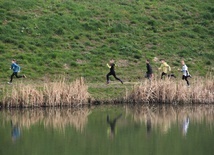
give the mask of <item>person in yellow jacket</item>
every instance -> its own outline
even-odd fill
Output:
[[[107,80],[107,84],[109,84],[109,80],[110,82],[109,77],[109,76],[113,75],[115,79],[116,79],[122,83],[123,85],[123,81],[116,76],[115,69],[116,64],[115,64],[113,59],[109,61],[111,62],[108,64],[107,62],[107,66],[110,70],[110,71],[106,76]]]
[[[168,77],[172,77],[176,78],[177,77],[173,74],[168,74],[170,75],[167,74],[169,70],[169,73],[171,71],[171,67],[166,63],[164,59],[162,59],[161,62],[162,63],[160,67],[159,66],[159,70],[163,71],[162,72],[161,77],[162,80],[163,78],[163,77],[168,75]]]

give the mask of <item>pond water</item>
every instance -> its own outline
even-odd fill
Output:
[[[103,106],[88,108],[73,109],[69,108],[63,108],[29,109],[17,110],[13,109],[0,111],[0,155],[72,155],[70,154],[79,155],[138,155],[142,154],[151,155],[214,155],[214,107],[207,105],[205,106],[178,106],[180,107],[167,106]]]

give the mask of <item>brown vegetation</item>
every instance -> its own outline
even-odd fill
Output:
[[[64,81],[66,80],[62,80],[58,82],[49,82],[45,83],[40,87],[35,86],[37,85],[31,84],[26,85],[24,84],[17,84],[13,86],[11,91],[6,91],[2,103],[4,108],[5,107],[34,107],[49,106],[53,107],[54,106],[76,106],[89,103],[88,102],[89,95],[88,91],[88,87],[85,85],[83,77],[71,83],[68,83]]]
[[[137,103],[200,103],[207,104],[214,103],[214,81],[212,78],[202,79],[198,78],[196,79],[191,79],[191,86],[187,88],[185,81],[177,81],[168,79],[164,80],[145,81],[138,85],[135,85],[133,90],[130,94],[125,97],[126,102]]]

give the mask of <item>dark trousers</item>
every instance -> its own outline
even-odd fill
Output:
[[[151,79],[153,75],[152,73],[146,73],[145,78],[146,78],[150,80],[151,80]]]
[[[188,86],[190,85],[188,79],[189,76],[182,75],[184,76],[181,77],[183,78],[181,79],[186,81]]]
[[[162,80],[163,78],[163,77],[168,75],[168,78],[172,77],[176,78],[177,77],[173,74],[169,74],[169,75],[166,73],[162,72],[161,77]]]
[[[122,82],[117,76],[116,78],[116,73],[113,71],[109,72],[106,76],[107,80],[108,83],[109,81],[109,76],[113,75],[115,79],[120,80],[118,81]]]
[[[14,76],[16,76],[16,78],[22,78],[24,76],[19,76],[17,72],[13,72],[13,74],[11,76],[10,82],[12,82]]]

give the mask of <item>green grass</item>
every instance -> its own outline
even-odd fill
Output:
[[[47,76],[54,78],[54,75],[66,75],[72,80],[82,76],[89,82],[105,82],[105,76],[109,70],[106,65],[109,59],[114,58],[118,63],[117,73],[120,78],[126,81],[137,81],[138,78],[142,77],[145,71],[145,58],[153,59],[154,57],[163,58],[170,64],[178,76],[177,68],[180,68],[180,59],[184,58],[189,68],[190,72],[194,75],[204,76],[210,71],[214,71],[214,51],[214,8],[212,0],[181,0],[177,1],[167,0],[162,1],[150,0],[78,0],[49,0],[45,1],[41,0],[2,0],[0,4],[0,19],[1,23],[0,28],[0,77],[3,81],[7,81],[11,73],[8,69],[10,65],[11,59],[15,58],[22,67],[22,73],[25,73],[30,79],[39,80]],[[155,68],[159,66],[159,62],[152,62],[155,73],[159,74]],[[125,60],[125,64],[121,65]]]

